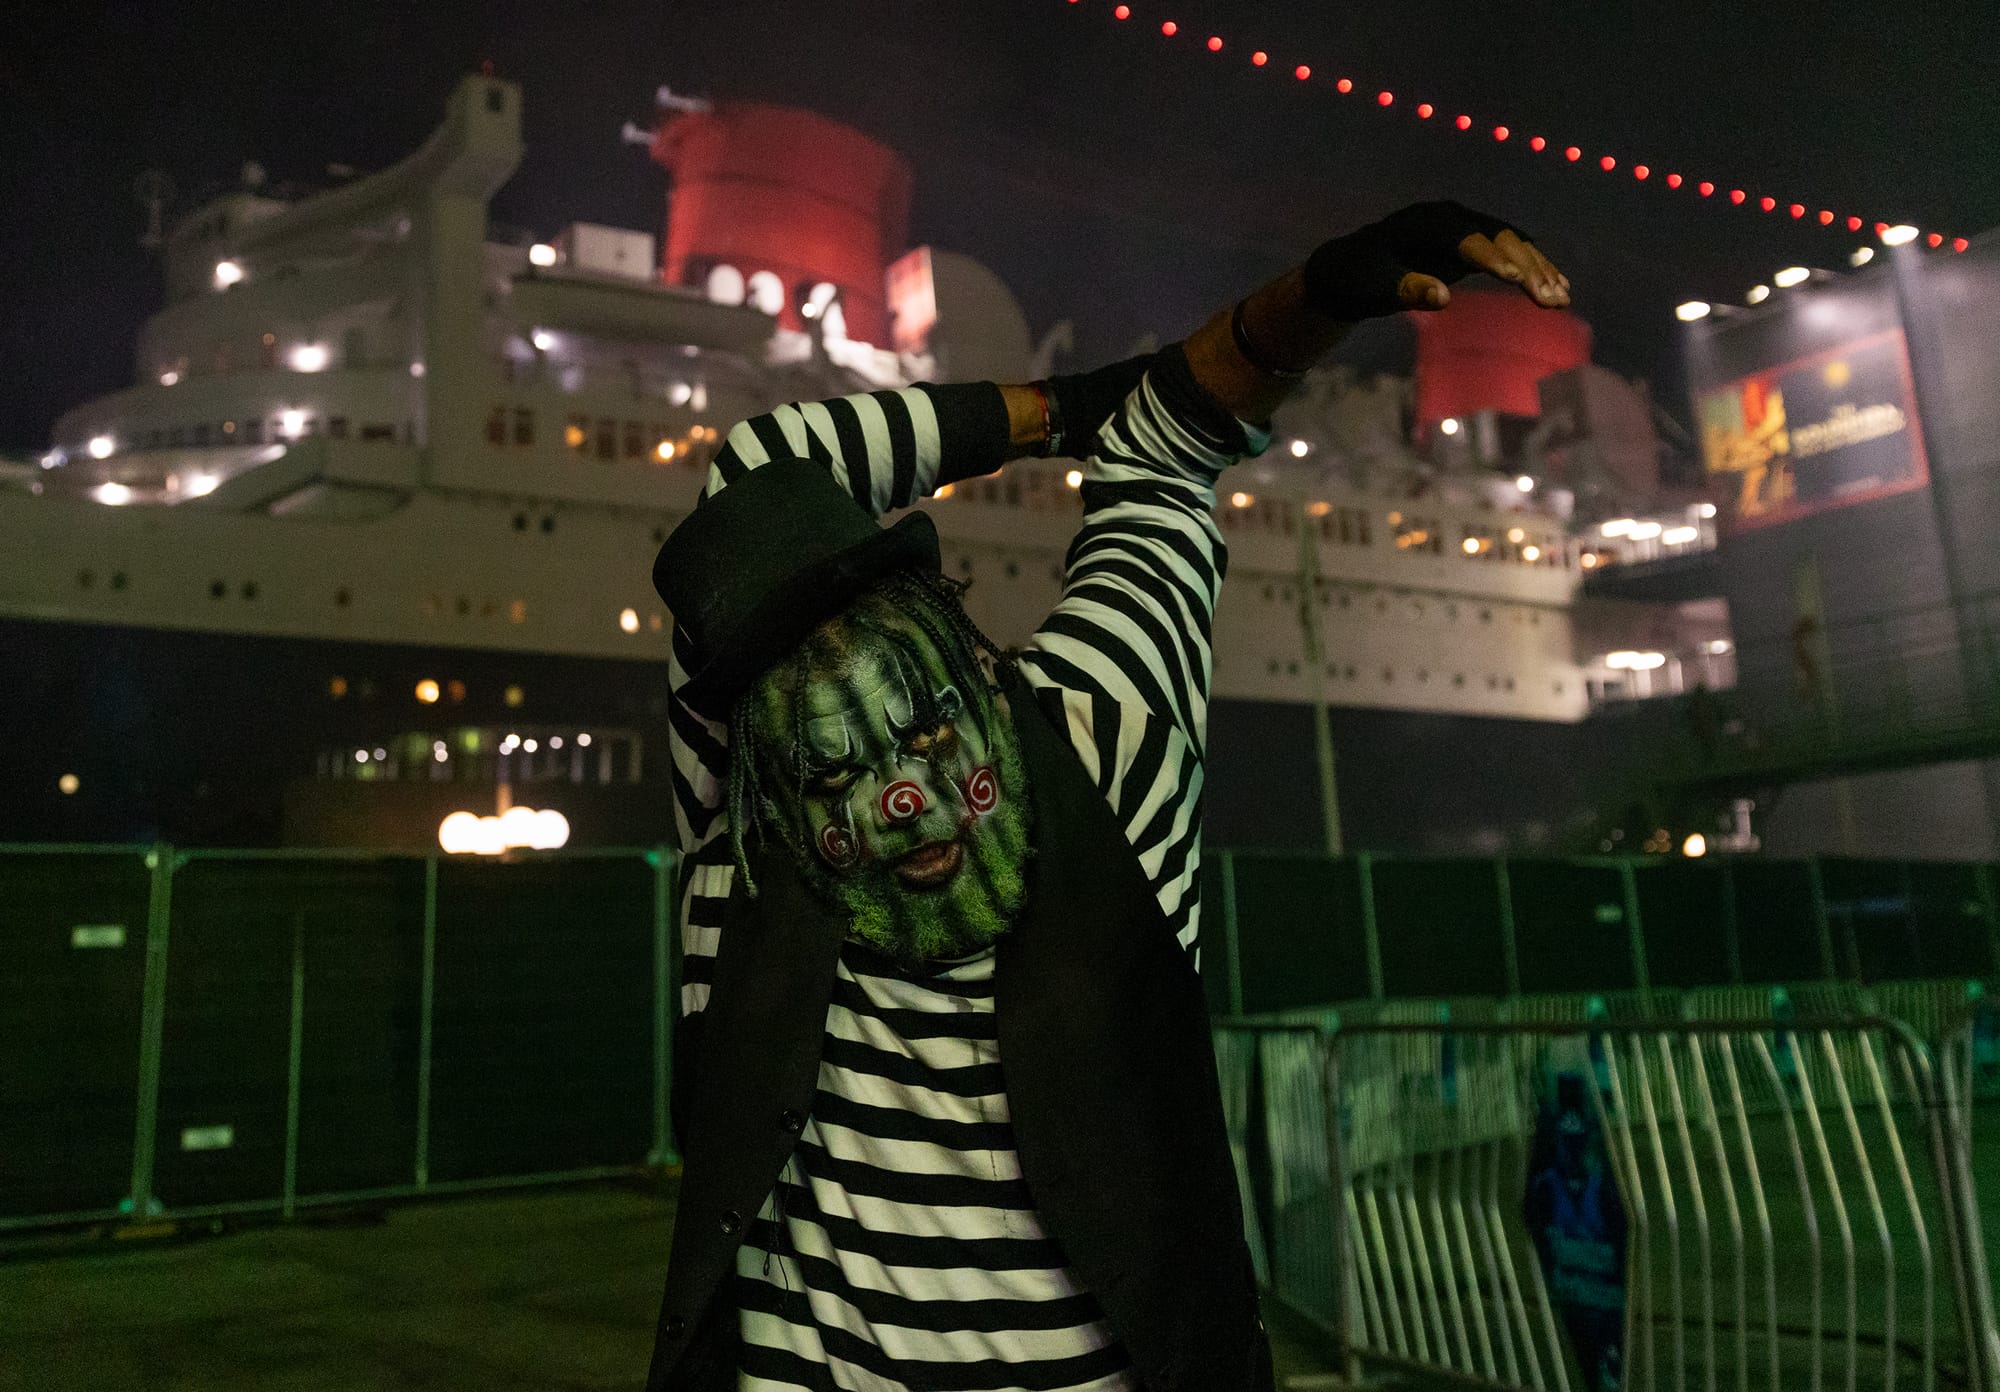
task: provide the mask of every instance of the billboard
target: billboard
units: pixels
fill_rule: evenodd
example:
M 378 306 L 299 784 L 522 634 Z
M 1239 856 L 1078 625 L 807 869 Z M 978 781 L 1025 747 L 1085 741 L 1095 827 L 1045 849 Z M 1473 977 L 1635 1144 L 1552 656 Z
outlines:
M 1724 483 L 1723 475 L 1737 475 L 1731 517 L 1738 528 L 1763 526 L 1924 486 L 1928 476 L 1904 334 L 1900 328 L 1864 337 L 1702 392 L 1697 402 L 1705 469 L 1713 482 Z

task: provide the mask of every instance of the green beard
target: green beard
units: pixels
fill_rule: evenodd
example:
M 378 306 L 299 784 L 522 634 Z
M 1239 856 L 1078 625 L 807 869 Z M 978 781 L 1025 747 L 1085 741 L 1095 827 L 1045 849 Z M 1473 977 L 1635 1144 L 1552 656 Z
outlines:
M 802 861 L 809 884 L 844 907 L 850 915 L 849 936 L 893 958 L 905 971 L 920 972 L 927 963 L 965 957 L 986 949 L 1007 931 L 1025 900 L 1029 832 L 1020 754 L 1007 716 L 996 711 L 991 733 L 996 764 L 1010 795 L 966 835 L 965 865 L 945 886 L 935 890 L 913 889 L 900 883 L 892 870 L 876 865 L 837 875 L 811 856 Z

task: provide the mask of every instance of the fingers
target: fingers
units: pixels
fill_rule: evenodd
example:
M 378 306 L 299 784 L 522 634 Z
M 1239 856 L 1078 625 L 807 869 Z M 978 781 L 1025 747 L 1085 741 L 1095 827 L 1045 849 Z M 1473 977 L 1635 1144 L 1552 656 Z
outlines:
M 1439 310 L 1449 303 L 1450 295 L 1448 287 L 1439 279 L 1417 272 L 1406 272 L 1398 283 L 1398 300 L 1405 309 L 1425 310 Z
M 1559 307 L 1569 304 L 1568 281 L 1532 244 L 1522 239 L 1510 229 L 1503 229 L 1491 240 L 1482 234 L 1471 234 L 1460 243 L 1460 252 L 1468 262 L 1501 279 L 1516 285 L 1545 307 Z

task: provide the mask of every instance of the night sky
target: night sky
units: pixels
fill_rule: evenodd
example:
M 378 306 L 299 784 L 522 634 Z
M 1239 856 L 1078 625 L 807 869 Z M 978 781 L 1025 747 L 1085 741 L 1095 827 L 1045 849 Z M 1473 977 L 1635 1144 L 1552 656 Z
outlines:
M 1518 221 L 1569 271 L 1603 363 L 1654 380 L 1667 406 L 1682 416 L 1671 307 L 1689 296 L 1725 301 L 1786 263 L 1841 267 L 1857 236 L 1664 189 L 1667 170 L 1821 207 L 1969 235 L 2000 222 L 2000 5 L 1841 0 L 1809 6 L 1414 0 L 1368 6 L 1277 0 L 1135 0 L 1132 21 L 1113 21 L 1110 0 L 791 0 L 786 3 L 313 3 L 47 5 L 14 20 L 0 55 L 0 252 L 8 298 L 0 323 L 0 449 L 37 449 L 60 409 L 129 381 L 132 338 L 159 298 L 158 276 L 136 244 L 144 215 L 131 190 L 142 169 L 166 171 L 183 213 L 257 159 L 276 181 L 320 181 L 329 162 L 378 169 L 411 152 L 436 122 L 453 81 L 486 61 L 525 86 L 527 156 L 494 215 L 544 238 L 577 219 L 656 229 L 665 176 L 617 135 L 626 119 L 651 120 L 653 89 L 804 105 L 856 125 L 901 150 L 917 169 L 912 238 L 979 256 L 1015 287 L 1037 334 L 1063 316 L 1078 321 L 1079 362 L 1123 352 L 1141 332 L 1171 336 L 1329 235 L 1414 198 L 1449 194 Z M 1356 80 L 1355 97 L 1288 76 L 1295 63 Z M 1588 152 L 1581 166 L 1526 149 L 1534 132 Z M 1387 115 L 1367 95 L 1385 86 L 1398 98 Z M 1462 135 L 1443 119 L 1463 109 L 1476 123 Z M 1515 137 L 1502 147 L 1486 132 L 1503 120 Z M 1231 40 L 1221 56 L 1202 46 L 1209 32 Z M 1615 175 L 1590 162 L 1602 152 L 1621 158 Z M 1646 185 L 1626 172 L 1641 159 L 1655 171 Z M 1440 117 L 1419 123 L 1417 101 L 1436 102 Z

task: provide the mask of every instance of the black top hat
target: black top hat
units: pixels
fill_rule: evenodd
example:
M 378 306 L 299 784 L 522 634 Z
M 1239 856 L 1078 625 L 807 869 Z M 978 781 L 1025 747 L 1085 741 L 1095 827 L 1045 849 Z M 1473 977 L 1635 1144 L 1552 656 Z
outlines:
M 690 676 L 679 693 L 691 708 L 711 719 L 725 719 L 736 698 L 823 621 L 838 613 L 875 581 L 903 569 L 941 570 L 939 542 L 931 518 L 917 510 L 885 529 L 863 510 L 820 462 L 794 458 L 763 464 L 701 503 L 669 536 L 654 561 L 653 585 L 693 644 L 686 663 Z

